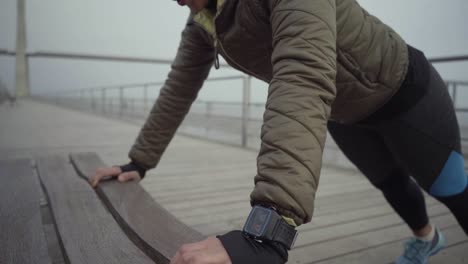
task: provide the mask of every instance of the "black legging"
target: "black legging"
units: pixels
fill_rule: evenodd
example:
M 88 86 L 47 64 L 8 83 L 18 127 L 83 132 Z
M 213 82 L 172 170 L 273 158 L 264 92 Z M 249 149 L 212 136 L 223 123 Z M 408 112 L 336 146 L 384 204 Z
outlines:
M 412 108 L 389 119 L 367 121 L 349 125 L 340 124 L 330 121 L 328 125 L 329 131 L 337 144 L 344 153 L 362 172 L 371 182 L 375 186 L 381 190 L 387 200 L 395 210 L 413 230 L 418 230 L 427 225 L 428 221 L 424 198 L 419 187 L 420 186 L 430 194 L 447 206 L 455 216 L 464 230 L 468 235 L 468 191 L 461 152 L 459 127 L 452 102 L 444 83 L 435 69 L 430 65 L 430 76 L 426 93 Z M 415 179 L 419 186 L 410 178 L 410 174 Z M 409 89 L 412 87 L 403 87 L 401 89 Z

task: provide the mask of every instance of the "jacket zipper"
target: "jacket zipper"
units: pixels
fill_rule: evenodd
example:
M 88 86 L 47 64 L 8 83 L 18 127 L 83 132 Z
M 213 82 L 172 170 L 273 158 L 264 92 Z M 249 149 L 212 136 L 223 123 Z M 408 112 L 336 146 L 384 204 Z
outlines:
M 255 77 L 268 83 L 269 81 L 259 76 L 248 70 L 239 64 L 229 56 L 230 55 L 226 52 L 218 38 L 217 34 L 216 25 L 215 21 L 220 13 L 219 11 L 215 16 L 213 20 L 214 26 L 214 42 L 215 56 L 215 60 L 214 65 L 217 70 L 220 68 L 219 61 L 219 48 L 221 48 L 221 52 L 222 50 L 224 54 L 230 61 L 230 62 L 234 64 L 243 71 L 248 74 Z M 194 21 L 196 25 L 202 28 L 209 35 L 211 35 L 203 26 L 196 21 Z
M 229 55 L 225 50 L 222 45 L 222 44 L 218 39 L 216 34 L 216 27 L 215 29 L 215 40 L 214 44 L 215 50 L 215 68 L 218 69 L 219 69 L 219 52 L 218 47 L 222 49 L 221 50 L 224 54 L 230 61 L 230 62 L 234 64 L 239 68 L 250 75 L 255 77 L 266 82 L 268 82 L 268 81 L 252 72 L 248 70 L 239 64 L 229 56 Z M 218 68 L 216 68 L 216 63 L 218 64 Z

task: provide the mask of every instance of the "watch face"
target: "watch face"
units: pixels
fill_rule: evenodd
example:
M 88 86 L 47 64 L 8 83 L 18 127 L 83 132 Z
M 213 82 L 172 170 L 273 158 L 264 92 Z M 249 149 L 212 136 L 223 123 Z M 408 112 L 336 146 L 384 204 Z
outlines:
M 265 230 L 265 228 L 268 223 L 269 218 L 271 213 L 268 209 L 257 207 L 255 207 L 250 218 L 246 231 L 256 236 L 262 236 Z

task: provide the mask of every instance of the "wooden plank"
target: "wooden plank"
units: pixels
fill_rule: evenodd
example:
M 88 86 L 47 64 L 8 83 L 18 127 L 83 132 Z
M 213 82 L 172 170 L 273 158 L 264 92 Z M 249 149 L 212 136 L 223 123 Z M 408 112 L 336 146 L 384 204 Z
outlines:
M 431 263 L 441 263 L 460 264 L 464 264 L 468 263 L 468 241 L 465 234 L 462 230 L 458 230 L 458 237 L 464 236 L 466 239 L 455 244 L 451 241 L 449 242 L 451 245 L 443 250 L 435 256 L 431 258 Z
M 344 255 L 367 250 L 388 243 L 402 240 L 410 236 L 411 232 L 406 225 L 401 224 L 380 228 L 377 230 L 369 230 L 369 232 L 359 233 L 353 236 L 349 236 L 320 243 L 319 244 L 305 245 L 301 247 L 296 247 L 291 251 L 290 258 L 291 263 L 316 263 L 321 261 L 330 260 Z M 446 228 L 457 223 L 453 216 L 448 214 L 431 218 L 431 221 L 440 228 Z
M 250 179 L 241 178 L 233 181 L 232 183 L 228 183 L 224 175 L 220 176 L 212 175 L 212 178 L 218 178 L 216 182 L 205 181 L 203 186 L 197 188 L 196 184 L 190 184 L 190 187 L 185 187 L 187 181 L 182 178 L 178 184 L 173 184 L 172 187 L 165 188 L 155 183 L 153 189 L 148 186 L 144 186 L 146 190 L 154 191 L 157 201 L 169 208 L 169 204 L 182 204 L 189 207 L 194 207 L 188 201 L 199 203 L 203 203 L 204 200 L 209 203 L 215 200 L 217 203 L 228 204 L 230 198 L 235 198 L 237 201 L 240 197 L 249 200 L 249 196 L 254 187 L 254 182 Z M 351 183 L 326 184 L 321 186 L 317 195 L 318 199 L 328 196 L 333 196 L 338 194 L 342 195 L 348 193 L 353 193 L 361 191 L 366 191 L 375 188 L 369 184 L 367 180 L 356 180 Z M 204 207 L 202 204 L 195 207 Z M 169 192 L 167 189 L 173 189 Z
M 243 221 L 251 209 L 248 198 L 246 198 L 242 201 L 237 203 L 208 207 L 193 208 L 189 210 L 183 211 L 175 210 L 171 209 L 172 212 L 185 222 L 193 225 L 210 224 L 216 216 L 217 221 L 222 220 L 220 219 L 234 221 L 240 217 Z M 320 215 L 333 214 L 344 211 L 353 210 L 370 207 L 384 202 L 384 199 L 381 193 L 373 190 L 363 192 L 353 193 L 342 195 L 335 195 L 328 198 L 321 199 L 317 198 L 316 201 L 314 215 Z
M 314 214 L 312 222 L 298 227 L 299 235 L 305 231 L 321 228 L 325 228 L 331 226 L 367 218 L 370 217 L 374 217 L 391 214 L 395 212 L 385 202 L 374 206 L 358 209 L 353 209 L 349 211 L 345 210 L 332 214 L 318 215 L 320 214 Z M 206 224 L 196 225 L 192 227 L 209 236 L 221 234 L 229 230 L 242 228 L 246 219 L 245 218 L 236 218 L 218 222 L 212 225 Z
M 212 181 L 214 177 L 224 184 L 223 186 L 241 183 L 247 183 L 253 186 L 254 182 L 253 181 L 256 169 L 253 165 L 251 168 L 241 168 L 234 170 L 226 168 L 222 171 L 216 172 L 209 172 L 197 173 L 193 167 L 182 170 L 176 174 L 171 174 L 170 177 L 164 177 L 168 175 L 161 172 L 158 167 L 156 172 L 158 176 L 157 183 L 161 188 L 179 186 L 180 189 L 180 182 L 192 181 L 192 185 L 196 187 L 204 186 L 208 182 L 215 184 L 217 183 Z M 320 181 L 321 186 L 329 184 L 337 184 L 356 183 L 357 179 L 354 177 L 347 177 L 331 175 L 326 175 L 329 177 L 323 177 Z M 362 177 L 358 180 L 362 181 L 366 179 Z M 175 165 L 173 170 L 177 170 Z
M 43 226 L 44 232 L 46 236 L 47 243 L 49 255 L 51 259 L 53 264 L 60 264 L 65 263 L 65 259 L 64 259 L 60 243 L 59 242 L 57 235 L 56 230 L 53 224 L 48 224 Z
M 43 190 L 43 188 L 39 188 L 41 195 L 41 206 L 42 222 L 45 235 L 47 243 L 48 250 L 50 258 L 53 264 L 61 264 L 66 262 L 63 256 L 62 250 L 62 246 L 60 242 L 52 214 L 48 204 L 46 196 Z
M 332 234 L 337 235 L 334 228 L 343 228 L 340 226 L 380 217 L 393 217 L 395 214 L 394 210 L 388 205 L 386 201 L 382 201 L 382 203 L 374 206 L 356 209 L 344 210 L 331 214 L 314 214 L 312 222 L 301 226 L 298 229 L 300 235 L 299 239 L 303 233 L 314 230 L 323 230 L 330 229 Z M 228 230 L 241 229 L 245 221 L 245 217 L 244 219 L 231 219 L 223 221 L 218 221 L 214 224 L 205 224 L 192 226 L 192 227 L 206 235 L 211 236 L 226 233 Z M 437 201 L 430 200 L 427 204 L 428 209 L 432 211 L 434 206 L 438 206 Z M 318 238 L 318 236 L 313 235 L 314 239 Z
M 67 263 L 75 264 L 88 263 L 142 263 L 149 264 L 154 262 L 133 244 L 119 227 L 113 218 L 100 201 L 96 194 L 86 181 L 78 177 L 67 158 L 57 156 L 38 159 L 37 163 L 39 175 L 45 190 L 52 213 L 60 238 L 61 244 L 65 250 L 64 257 Z
M 0 263 L 10 264 L 23 263 L 35 263 L 42 264 L 51 263 L 47 249 L 47 244 L 42 226 L 40 207 L 40 200 L 39 185 L 37 180 L 34 176 L 30 160 L 14 160 L 12 161 L 0 161 Z
M 323 261 L 314 262 L 318 264 L 340 264 L 344 263 L 349 264 L 363 264 L 367 263 L 371 264 L 378 263 L 393 263 L 394 260 L 403 253 L 403 248 L 404 240 L 398 240 L 396 241 L 392 241 L 388 243 L 384 243 L 376 247 L 370 247 L 360 251 L 340 256 Z M 443 229 L 442 230 L 447 240 L 447 247 L 436 255 L 430 259 L 430 263 L 468 263 L 468 262 L 457 262 L 452 260 L 457 259 L 459 260 L 467 257 L 468 245 L 464 244 L 467 240 L 466 236 L 459 226 L 456 224 Z M 461 254 L 457 251 L 461 249 L 456 245 L 465 246 L 463 254 Z
M 149 182 L 145 180 L 145 186 L 147 189 L 154 190 L 156 195 L 162 198 L 179 197 L 182 195 L 201 194 L 213 191 L 228 190 L 233 189 L 248 188 L 253 189 L 254 185 L 252 174 L 252 170 L 246 170 L 248 171 L 240 170 L 216 174 L 212 174 L 207 177 L 198 177 L 190 179 L 174 176 L 174 179 L 169 183 L 160 180 L 160 175 L 158 171 L 156 178 Z M 373 188 L 365 178 L 358 179 L 351 177 L 343 177 L 340 179 L 336 179 L 330 180 L 330 177 L 326 177 L 321 181 L 319 190 L 317 195 L 329 195 L 334 189 L 341 194 L 344 191 L 349 192 L 353 191 L 351 187 L 361 187 L 368 186 L 368 188 Z M 191 182 L 190 186 L 186 186 L 183 184 L 190 180 Z M 191 174 L 190 170 L 188 170 L 184 173 Z M 215 182 L 211 180 L 215 178 L 219 180 Z
M 97 193 L 111 212 L 132 241 L 138 245 L 148 254 L 157 258 L 171 258 L 182 244 L 191 243 L 204 239 L 204 236 L 184 224 L 172 215 L 164 208 L 153 200 L 151 196 L 137 182 L 128 182 L 124 184 L 117 181 L 102 182 L 96 189 Z M 98 167 L 107 167 L 95 153 L 82 153 L 71 155 L 72 162 L 81 176 L 89 180 Z
M 256 168 L 255 159 L 251 160 L 246 160 L 245 158 L 239 161 L 234 160 L 240 155 L 237 153 L 232 157 L 227 158 L 231 163 L 213 163 L 212 160 L 216 157 L 209 157 L 202 160 L 199 158 L 194 158 L 192 163 L 188 163 L 172 164 L 171 165 L 165 164 L 161 166 L 158 166 L 158 173 L 162 179 L 170 179 L 174 177 L 180 177 L 181 174 L 187 171 L 193 172 L 193 174 L 185 175 L 185 177 L 191 177 L 193 175 L 220 174 L 225 173 L 228 171 L 232 171 L 250 169 L 251 173 L 254 168 Z M 207 161 L 211 161 L 211 163 L 206 163 Z
M 401 218 L 395 213 L 392 214 L 374 217 L 368 217 L 365 219 L 361 219 L 357 221 L 351 221 L 337 225 L 310 230 L 301 231 L 295 244 L 296 247 L 308 246 L 346 237 L 350 237 L 357 234 L 370 232 L 391 226 L 395 226 L 404 224 Z M 431 216 L 440 216 L 448 213 L 447 209 L 444 205 L 438 204 L 429 208 L 431 211 Z

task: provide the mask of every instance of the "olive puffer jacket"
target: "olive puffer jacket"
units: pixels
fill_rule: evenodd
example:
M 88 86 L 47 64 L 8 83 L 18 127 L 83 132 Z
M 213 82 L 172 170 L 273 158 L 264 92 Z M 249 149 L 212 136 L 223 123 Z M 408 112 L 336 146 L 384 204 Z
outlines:
M 179 48 L 171 70 L 158 98 L 129 155 L 132 160 L 146 169 L 154 168 L 190 108 L 219 53 L 233 67 L 269 83 L 268 95 L 261 134 L 262 143 L 257 161 L 258 169 L 255 179 L 255 187 L 251 195 L 252 203 L 275 204 L 283 215 L 293 218 L 297 224 L 309 222 L 313 213 L 315 194 L 318 186 L 328 119 L 343 123 L 352 123 L 363 119 L 385 104 L 399 88 L 406 74 L 408 66 L 408 52 L 406 44 L 396 32 L 363 9 L 355 0 L 218 0 L 217 12 L 206 10 L 191 15 L 183 32 Z

